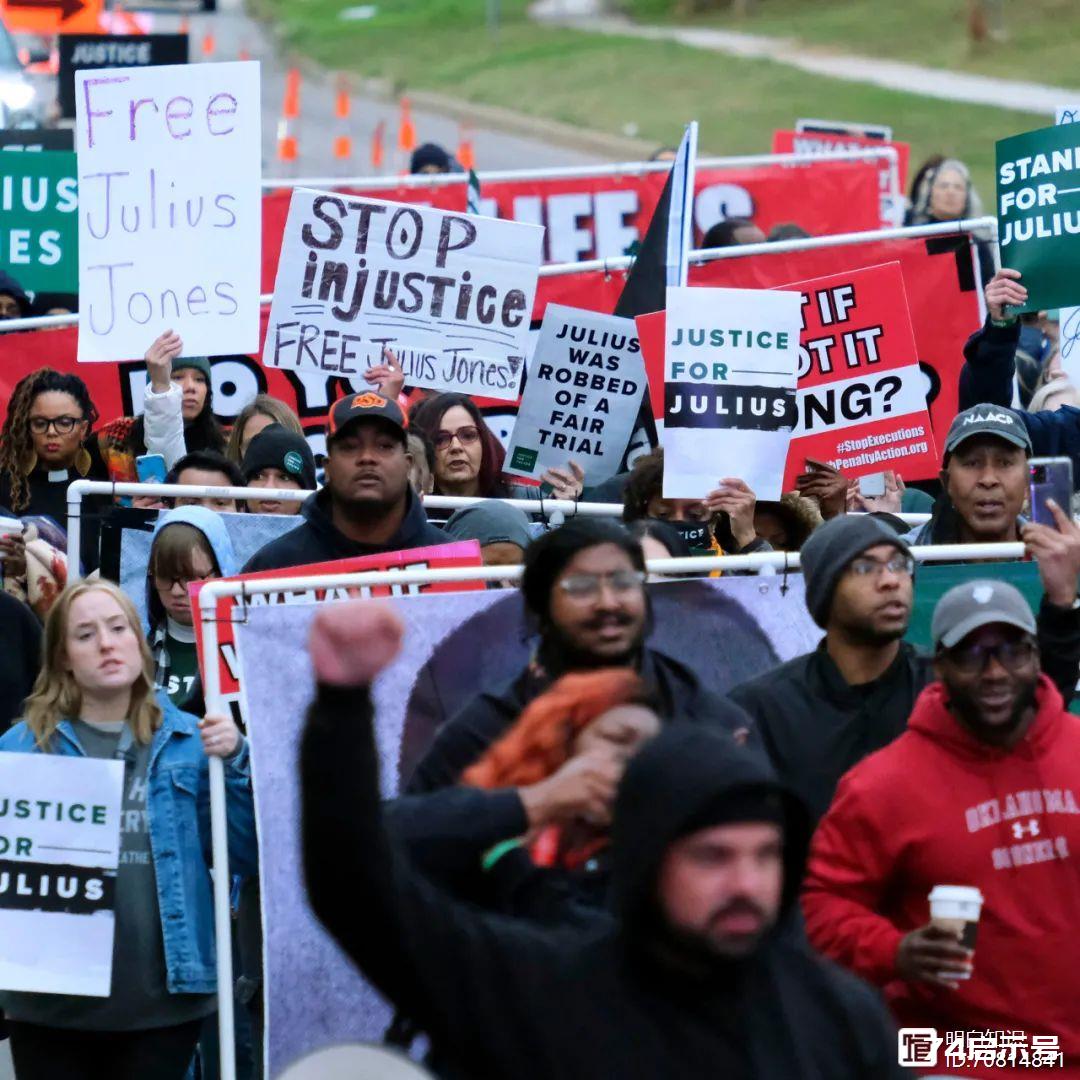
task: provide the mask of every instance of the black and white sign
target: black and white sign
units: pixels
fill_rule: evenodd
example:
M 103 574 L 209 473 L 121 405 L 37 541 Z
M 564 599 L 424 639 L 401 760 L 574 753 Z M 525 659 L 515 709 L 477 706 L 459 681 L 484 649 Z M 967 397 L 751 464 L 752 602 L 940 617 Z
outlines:
M 62 34 L 58 38 L 59 66 L 57 95 L 62 117 L 70 119 L 75 118 L 75 71 L 94 68 L 137 67 L 188 64 L 188 35 L 182 34 L 109 35 Z
M 542 227 L 307 189 L 295 189 L 291 199 L 264 346 L 263 364 L 293 371 L 347 377 L 381 363 L 384 346 L 394 351 L 405 372 L 406 385 L 515 400 L 528 351 L 529 327 L 542 251 Z

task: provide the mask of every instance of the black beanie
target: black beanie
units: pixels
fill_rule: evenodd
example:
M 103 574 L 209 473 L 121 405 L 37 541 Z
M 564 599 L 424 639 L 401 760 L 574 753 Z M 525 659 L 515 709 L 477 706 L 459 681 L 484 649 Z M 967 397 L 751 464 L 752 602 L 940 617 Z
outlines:
M 295 478 L 304 490 L 313 490 L 317 487 L 315 462 L 312 452 L 305 438 L 277 424 L 271 424 L 256 435 L 249 444 L 243 458 L 242 467 L 245 482 L 249 482 L 254 474 L 266 468 L 275 468 Z
M 700 830 L 722 825 L 751 822 L 766 822 L 784 827 L 786 818 L 784 800 L 780 789 L 777 785 L 764 783 L 721 791 L 682 823 L 675 838 L 684 837 Z
M 805 588 L 806 605 L 815 622 L 822 627 L 826 625 L 837 581 L 852 561 L 868 549 L 879 545 L 888 544 L 905 553 L 911 553 L 908 545 L 893 528 L 871 515 L 841 515 L 825 523 L 813 532 L 800 551 L 800 560 Z

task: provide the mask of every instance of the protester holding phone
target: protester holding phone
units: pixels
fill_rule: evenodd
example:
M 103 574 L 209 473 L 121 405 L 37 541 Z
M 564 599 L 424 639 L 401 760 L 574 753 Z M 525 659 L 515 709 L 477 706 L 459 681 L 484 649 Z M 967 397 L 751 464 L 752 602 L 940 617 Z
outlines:
M 23 1080 L 109 1076 L 112 1080 L 181 1080 L 186 1075 L 203 1022 L 216 1008 L 215 940 L 210 867 L 208 754 L 225 759 L 230 870 L 243 874 L 256 870 L 256 844 L 247 745 L 230 717 L 211 715 L 201 720 L 180 711 L 154 690 L 152 659 L 131 601 L 112 583 L 93 580 L 68 587 L 51 610 L 45 626 L 44 663 L 24 713 L 25 719 L 0 739 L 0 751 L 121 759 L 125 763 L 120 857 L 115 882 L 115 924 L 111 995 L 105 998 L 5 991 L 0 998 L 7 1020 L 16 1075 Z

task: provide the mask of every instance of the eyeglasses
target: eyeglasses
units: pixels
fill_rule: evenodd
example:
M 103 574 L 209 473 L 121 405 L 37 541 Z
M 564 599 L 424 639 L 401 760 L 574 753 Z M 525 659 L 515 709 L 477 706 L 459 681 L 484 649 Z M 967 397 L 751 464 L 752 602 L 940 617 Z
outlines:
M 480 431 L 475 425 L 460 427 L 457 431 L 438 430 L 433 438 L 435 449 L 443 450 L 448 448 L 456 437 L 460 445 L 465 446 L 472 445 L 480 439 Z
M 1025 667 L 1032 659 L 1037 648 L 1028 637 L 989 645 L 977 644 L 945 650 L 945 655 L 962 674 L 975 675 L 983 672 L 989 660 L 993 658 L 1009 672 L 1016 673 Z
M 161 576 L 155 572 L 153 576 L 156 588 L 162 591 L 170 591 L 178 583 L 185 592 L 190 584 L 207 581 L 214 577 L 213 571 L 204 575 L 172 577 Z
M 58 434 L 65 435 L 70 434 L 78 424 L 83 422 L 82 418 L 78 418 L 65 415 L 53 418 L 41 417 L 29 417 L 29 429 L 35 434 L 45 434 L 52 426 Z
M 639 590 L 646 580 L 646 573 L 629 570 L 621 570 L 608 574 L 594 574 L 584 573 L 570 575 L 558 581 L 558 587 L 569 598 L 576 601 L 594 600 L 600 593 L 605 581 L 615 594 L 624 594 Z
M 858 577 L 872 576 L 879 577 L 885 569 L 894 574 L 911 576 L 914 572 L 915 562 L 911 556 L 901 553 L 897 553 L 884 562 L 868 557 L 855 558 L 849 565 L 850 572 Z

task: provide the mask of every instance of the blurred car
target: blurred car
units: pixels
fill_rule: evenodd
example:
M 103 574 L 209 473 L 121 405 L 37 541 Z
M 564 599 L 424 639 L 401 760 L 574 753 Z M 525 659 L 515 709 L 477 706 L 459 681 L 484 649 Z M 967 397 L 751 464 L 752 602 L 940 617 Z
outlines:
M 48 111 L 46 98 L 39 80 L 35 80 L 28 76 L 13 37 L 0 21 L 0 128 L 17 128 L 38 127 L 44 123 Z M 47 50 L 42 57 L 37 50 L 30 50 L 27 59 L 27 63 L 38 63 L 49 58 Z

